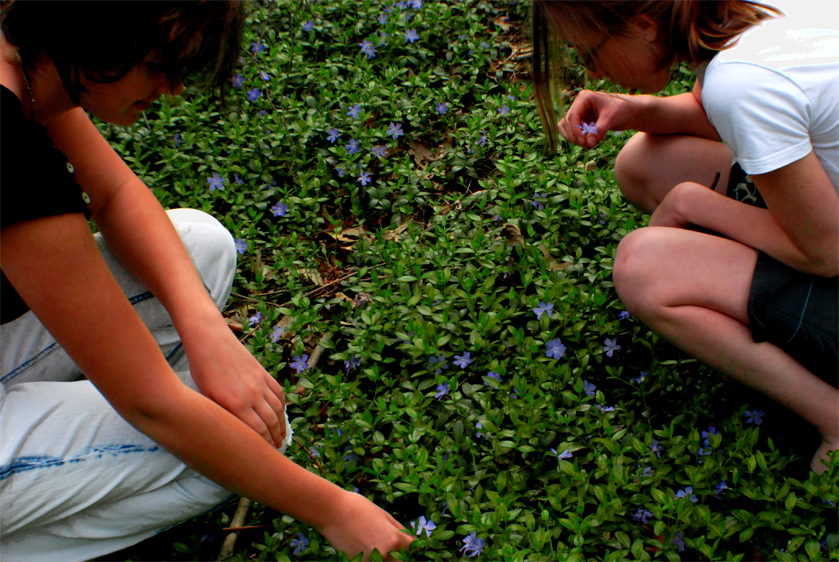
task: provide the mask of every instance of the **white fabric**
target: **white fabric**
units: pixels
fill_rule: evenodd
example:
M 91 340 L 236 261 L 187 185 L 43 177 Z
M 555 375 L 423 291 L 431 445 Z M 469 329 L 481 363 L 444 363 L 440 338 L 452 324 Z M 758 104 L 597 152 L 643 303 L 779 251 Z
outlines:
M 839 192 L 839 32 L 838 19 L 831 14 L 835 7 L 832 0 L 828 2 L 802 2 L 798 5 L 781 6 L 786 15 L 769 21 L 746 32 L 735 46 L 718 54 L 706 67 L 701 81 L 703 105 L 710 121 L 734 154 L 734 158 L 747 174 L 754 175 L 771 172 L 794 162 L 814 151 L 834 186 Z
M 0 374 L 0 557 L 4 560 L 88 560 L 132 545 L 173 525 L 212 509 L 232 497 L 228 491 L 193 471 L 124 421 L 88 380 L 79 380 L 82 373 L 30 312 L 0 328 L 2 367 Z M 168 212 L 218 308 L 226 303 L 235 272 L 236 254 L 232 237 L 217 220 L 199 211 L 182 209 Z M 196 391 L 177 334 L 164 307 L 118 262 L 99 235 L 95 237 L 100 250 L 114 275 L 155 338 L 179 377 Z M 286 416 L 287 438 L 281 451 L 290 443 L 292 431 Z

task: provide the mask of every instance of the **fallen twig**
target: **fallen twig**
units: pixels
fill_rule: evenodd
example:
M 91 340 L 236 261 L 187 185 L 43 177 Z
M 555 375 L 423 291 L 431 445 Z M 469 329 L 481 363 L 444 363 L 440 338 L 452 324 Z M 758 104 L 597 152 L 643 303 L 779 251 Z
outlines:
M 240 498 L 238 506 L 231 523 L 231 528 L 241 527 L 243 524 L 248 511 L 251 504 L 251 500 L 243 497 Z M 219 561 L 228 559 L 232 556 L 234 547 L 238 536 L 237 532 L 231 532 L 225 539 L 220 552 L 217 558 Z

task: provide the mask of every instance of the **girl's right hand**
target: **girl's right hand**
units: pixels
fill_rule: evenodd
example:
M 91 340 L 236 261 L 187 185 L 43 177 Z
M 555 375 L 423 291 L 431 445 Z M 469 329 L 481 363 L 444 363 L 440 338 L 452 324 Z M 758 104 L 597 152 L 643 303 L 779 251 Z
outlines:
M 374 548 L 378 549 L 386 561 L 391 559 L 387 553 L 407 548 L 414 539 L 400 530 L 405 528 L 388 513 L 357 493 L 344 491 L 343 495 L 334 507 L 334 517 L 331 522 L 318 530 L 330 543 L 334 548 L 347 554 L 351 558 L 363 550 L 365 562 L 369 559 Z
M 584 90 L 575 99 L 565 116 L 558 124 L 559 133 L 568 141 L 585 148 L 591 148 L 602 141 L 608 131 L 613 130 L 621 131 L 629 128 L 628 123 L 635 118 L 639 108 L 633 101 L 633 96 L 611 94 Z M 592 124 L 596 125 L 596 133 L 583 134 L 582 123 Z

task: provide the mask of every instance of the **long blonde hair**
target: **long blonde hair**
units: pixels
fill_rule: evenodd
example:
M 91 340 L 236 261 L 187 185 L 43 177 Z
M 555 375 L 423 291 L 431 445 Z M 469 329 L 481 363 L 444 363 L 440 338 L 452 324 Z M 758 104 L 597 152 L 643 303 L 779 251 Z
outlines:
M 562 57 L 566 37 L 573 28 L 596 31 L 605 36 L 626 36 L 633 20 L 640 16 L 648 16 L 658 23 L 659 41 L 663 48 L 662 65 L 669 65 L 676 59 L 696 65 L 709 60 L 718 52 L 732 46 L 742 32 L 766 19 L 780 15 L 779 11 L 762 3 L 746 0 L 699 1 L 695 0 L 637 0 L 631 1 L 609 0 L 533 0 L 533 37 L 532 76 L 540 118 L 547 134 L 548 147 L 553 153 L 557 145 L 557 125 L 558 115 L 564 114 L 564 96 L 561 89 L 564 84 L 568 61 Z M 560 106 L 560 113 L 554 108 L 557 101 Z

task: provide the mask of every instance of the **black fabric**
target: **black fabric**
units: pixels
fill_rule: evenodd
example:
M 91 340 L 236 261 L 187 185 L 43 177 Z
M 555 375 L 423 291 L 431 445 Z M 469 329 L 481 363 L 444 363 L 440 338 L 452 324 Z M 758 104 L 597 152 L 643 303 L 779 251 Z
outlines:
M 839 277 L 826 278 L 802 273 L 783 264 L 760 251 L 749 295 L 748 310 L 751 331 L 755 342 L 767 341 L 783 349 L 806 368 L 834 387 L 839 387 L 839 283 Z
M 26 118 L 19 100 L 14 93 L 4 87 L 0 87 L 0 151 L 0 228 L 33 219 L 70 213 L 82 213 L 89 219 L 90 213 L 84 201 L 82 191 L 76 181 L 65 156 L 53 146 L 45 128 Z M 0 269 L 0 323 L 6 324 L 30 310 Z
M 749 178 L 737 162 L 732 167 L 729 178 L 729 183 L 727 189 L 727 197 L 759 208 L 767 208 L 765 201 L 755 185 Z

